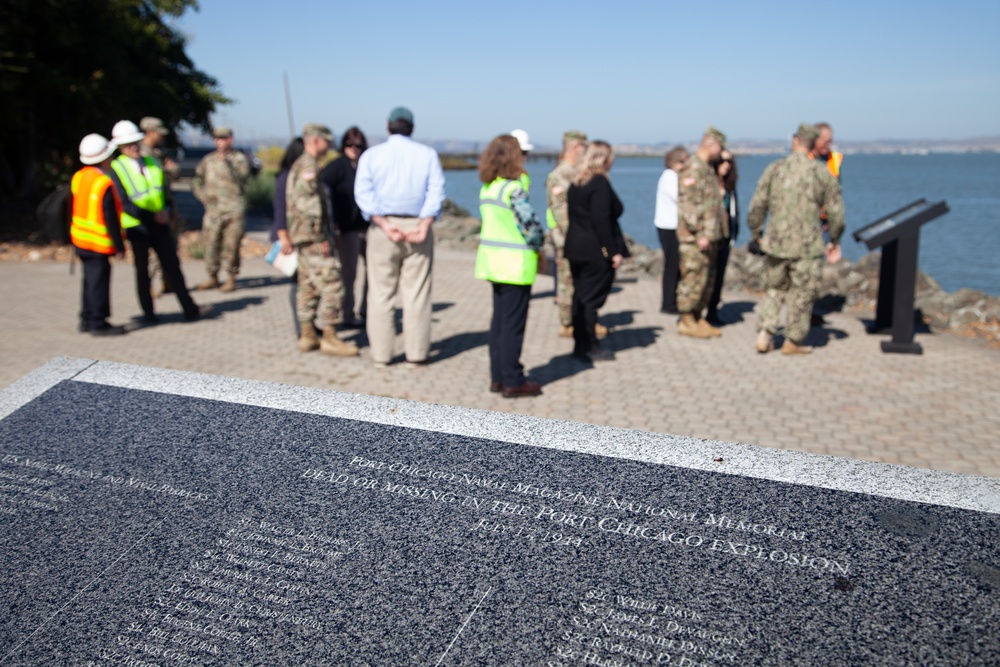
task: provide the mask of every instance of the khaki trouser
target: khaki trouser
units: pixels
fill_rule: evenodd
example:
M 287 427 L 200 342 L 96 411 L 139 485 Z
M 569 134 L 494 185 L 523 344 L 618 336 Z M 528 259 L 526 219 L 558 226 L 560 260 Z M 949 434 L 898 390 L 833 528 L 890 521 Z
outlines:
M 403 311 L 404 348 L 407 361 L 420 362 L 427 360 L 430 348 L 431 300 L 431 271 L 433 259 L 433 233 L 430 229 L 423 243 L 414 245 L 404 241 L 392 242 L 380 228 L 373 226 L 368 233 L 367 257 L 368 301 L 366 328 L 373 362 L 388 363 L 394 355 L 395 325 L 395 304 L 398 293 Z M 406 232 L 416 229 L 418 219 L 389 216 L 388 220 Z

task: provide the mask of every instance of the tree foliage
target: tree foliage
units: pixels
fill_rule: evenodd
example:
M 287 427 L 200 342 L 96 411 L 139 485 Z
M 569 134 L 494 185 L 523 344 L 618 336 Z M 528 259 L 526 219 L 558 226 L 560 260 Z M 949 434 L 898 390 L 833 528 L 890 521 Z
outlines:
M 75 166 L 80 138 L 93 131 L 108 137 L 115 122 L 124 118 L 137 122 L 144 115 L 158 116 L 171 128 L 182 122 L 209 129 L 209 118 L 217 104 L 228 103 L 215 79 L 196 68 L 185 51 L 185 38 L 165 22 L 197 7 L 197 0 L 5 0 L 0 7 L 0 137 L 0 191 L 29 197 Z

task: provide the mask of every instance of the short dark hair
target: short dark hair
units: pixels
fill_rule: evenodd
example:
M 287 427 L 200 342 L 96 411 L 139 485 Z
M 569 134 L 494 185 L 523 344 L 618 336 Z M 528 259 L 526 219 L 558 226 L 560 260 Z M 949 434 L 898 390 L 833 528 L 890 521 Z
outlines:
M 343 153 L 347 144 L 358 145 L 361 149 L 361 153 L 368 149 L 368 143 L 366 138 L 362 131 L 356 126 L 352 126 L 346 130 L 342 138 L 339 149 L 339 152 Z
M 399 119 L 394 121 L 390 121 L 388 125 L 388 130 L 390 134 L 399 134 L 405 136 L 411 136 L 413 131 L 414 126 L 413 123 L 403 119 Z

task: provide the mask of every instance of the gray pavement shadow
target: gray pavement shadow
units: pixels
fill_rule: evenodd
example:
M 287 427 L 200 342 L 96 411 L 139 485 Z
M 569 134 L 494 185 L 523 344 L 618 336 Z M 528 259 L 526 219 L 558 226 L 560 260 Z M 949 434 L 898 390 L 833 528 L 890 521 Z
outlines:
M 236 282 L 237 290 L 255 288 L 267 287 L 285 284 L 290 285 L 293 281 L 285 276 L 255 276 L 246 278 L 238 278 Z
M 732 325 L 745 321 L 745 316 L 753 311 L 756 302 L 748 301 L 737 301 L 735 302 L 725 302 L 718 311 L 718 316 L 722 326 Z
M 482 331 L 464 332 L 433 342 L 431 346 L 431 353 L 428 363 L 436 363 L 476 348 L 488 345 L 489 330 Z
M 640 327 L 638 328 L 629 328 L 616 330 L 610 333 L 601 343 L 602 347 L 617 353 L 632 348 L 646 348 L 654 345 L 663 327 Z
M 538 382 L 543 386 L 564 379 L 571 377 L 585 370 L 593 368 L 593 362 L 583 361 L 570 354 L 555 356 L 544 364 L 537 366 L 526 371 L 526 375 L 531 379 Z
M 214 303 L 212 305 L 212 309 L 207 318 L 218 316 L 226 312 L 234 312 L 246 309 L 251 306 L 259 306 L 265 303 L 267 297 L 257 296 L 247 296 Z M 199 294 L 194 291 L 194 295 Z
M 803 343 L 815 347 L 825 347 L 832 340 L 841 340 L 849 337 L 848 333 L 840 329 L 825 327 L 814 327 L 809 331 Z
M 641 312 L 636 310 L 628 310 L 619 312 L 601 315 L 598 321 L 608 327 L 617 327 L 629 325 L 633 323 L 635 314 Z

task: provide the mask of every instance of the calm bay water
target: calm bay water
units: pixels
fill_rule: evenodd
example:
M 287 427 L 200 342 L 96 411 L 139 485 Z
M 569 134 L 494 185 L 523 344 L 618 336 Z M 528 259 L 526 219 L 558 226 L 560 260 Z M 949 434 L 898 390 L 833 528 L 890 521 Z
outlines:
M 853 240 L 850 233 L 921 197 L 933 202 L 945 200 L 951 210 L 948 214 L 923 226 L 920 241 L 920 268 L 939 282 L 948 291 L 970 288 L 1000 296 L 1000 153 L 976 154 L 886 155 L 850 155 L 845 158 L 842 180 L 846 208 L 847 230 L 842 241 L 845 258 L 855 261 L 868 251 L 864 245 Z M 659 248 L 653 221 L 656 183 L 663 169 L 662 158 L 623 158 L 616 161 L 611 174 L 612 184 L 624 203 L 625 210 L 621 222 L 624 232 L 651 248 Z M 742 246 L 750 239 L 745 222 L 745 214 L 758 179 L 765 167 L 780 156 L 737 157 L 739 171 L 740 235 L 738 242 Z M 448 171 L 446 175 L 448 197 L 477 216 L 479 185 L 476 171 Z M 527 169 L 532 178 L 532 200 L 539 215 L 543 215 L 545 204 L 544 180 L 554 163 L 528 162 Z

